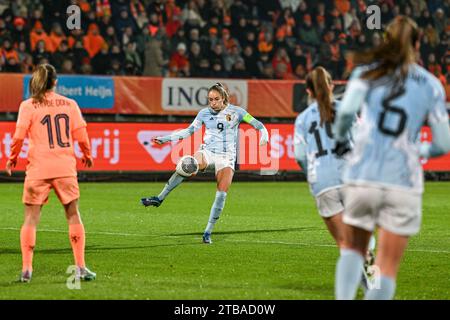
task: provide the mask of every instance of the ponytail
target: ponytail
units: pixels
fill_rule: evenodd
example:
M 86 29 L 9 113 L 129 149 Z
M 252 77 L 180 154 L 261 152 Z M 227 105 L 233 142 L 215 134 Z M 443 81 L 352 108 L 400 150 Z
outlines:
M 208 89 L 208 93 L 213 90 L 218 91 L 221 96 L 223 100 L 224 98 L 224 104 L 226 107 L 229 103 L 229 93 L 221 83 L 218 82 L 216 83 Z
M 383 42 L 378 46 L 362 52 L 351 52 L 348 57 L 356 64 L 369 64 L 374 62 L 379 64 L 377 66 L 363 73 L 362 78 L 369 80 L 376 80 L 387 75 L 392 75 L 398 67 L 401 78 L 405 78 L 408 71 L 409 64 L 414 63 L 416 59 L 415 46 L 419 38 L 419 30 L 416 23 L 411 19 L 405 16 L 399 15 L 387 26 Z
M 29 84 L 29 88 L 32 99 L 36 102 L 41 103 L 43 102 L 46 92 L 50 90 L 54 87 L 56 79 L 56 70 L 52 65 L 48 64 L 41 64 L 36 67 L 33 73 Z
M 322 67 L 318 67 L 308 74 L 306 78 L 306 82 L 307 88 L 311 91 L 313 98 L 315 98 L 318 104 L 320 116 L 320 125 L 322 126 L 325 121 L 331 123 L 334 121 L 335 111 L 332 105 L 333 95 L 331 89 L 332 80 L 330 74 Z

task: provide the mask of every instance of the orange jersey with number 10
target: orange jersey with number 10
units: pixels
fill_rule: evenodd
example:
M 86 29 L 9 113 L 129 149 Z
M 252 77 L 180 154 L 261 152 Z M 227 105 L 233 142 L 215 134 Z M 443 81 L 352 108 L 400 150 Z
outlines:
M 33 180 L 75 176 L 77 175 L 76 166 L 76 159 L 73 148 L 73 133 L 77 130 L 86 127 L 86 123 L 83 118 L 78 104 L 73 100 L 65 97 L 54 92 L 47 92 L 43 103 L 34 103 L 32 99 L 28 99 L 22 102 L 20 106 L 16 127 L 26 130 L 29 141 L 28 163 L 26 170 L 27 179 Z M 24 137 L 14 137 L 17 139 L 23 139 Z

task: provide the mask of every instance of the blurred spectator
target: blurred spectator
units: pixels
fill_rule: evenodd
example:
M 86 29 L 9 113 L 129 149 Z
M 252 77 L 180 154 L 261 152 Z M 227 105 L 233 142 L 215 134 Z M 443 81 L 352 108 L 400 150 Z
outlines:
M 412 7 L 413 14 L 413 18 L 418 18 L 422 12 L 426 9 L 427 9 L 427 4 L 425 0 L 416 0 L 412 1 L 409 1 L 409 2 Z
M 104 40 L 108 45 L 110 47 L 114 44 L 119 43 L 119 41 L 114 28 L 113 26 L 108 26 L 106 29 Z
M 221 61 L 216 59 L 217 60 L 213 60 L 212 67 L 212 75 L 213 73 L 214 77 L 221 78 L 227 78 L 228 76 L 228 74 L 225 69 L 224 71 L 223 65 Z
M 295 70 L 300 63 L 302 65 L 305 70 L 306 68 L 307 63 L 307 59 L 306 55 L 304 55 L 302 47 L 300 44 L 296 44 L 294 49 L 291 55 L 290 56 L 291 58 L 292 68 Z
M 74 56 L 74 60 L 73 58 L 74 65 L 76 72 L 80 72 L 81 70 L 82 65 L 90 63 L 90 59 L 89 54 L 86 49 L 85 49 L 81 40 L 77 40 L 74 45 L 72 49 Z
M 206 78 L 213 77 L 213 74 L 211 70 L 209 60 L 205 58 L 202 58 L 199 63 L 199 67 L 198 68 L 191 71 L 191 76 L 194 77 L 199 77 Z
M 433 24 L 434 22 L 428 9 L 424 9 L 421 14 L 417 21 L 416 21 L 419 27 L 423 28 L 425 27 L 429 24 Z
M 19 61 L 19 57 L 18 53 L 14 47 L 12 45 L 11 39 L 7 38 L 5 39 L 4 39 L 2 47 L 1 52 L 2 57 L 5 59 L 5 62 L 12 58 L 17 62 Z
M 231 69 L 230 75 L 230 78 L 241 79 L 247 79 L 251 78 L 251 75 L 250 74 L 246 69 L 245 63 L 243 59 L 244 58 L 240 58 L 236 60 Z
M 3 70 L 4 72 L 15 73 L 20 73 L 21 71 L 21 67 L 17 58 L 12 56 L 7 59 L 4 68 L 3 66 Z
M 57 50 L 61 42 L 62 41 L 66 39 L 66 35 L 65 35 L 61 26 L 58 22 L 55 22 L 52 27 L 51 32 L 49 38 L 51 44 L 51 48 L 49 48 L 49 51 L 54 52 Z
M 81 74 L 86 75 L 91 75 L 92 73 L 92 66 L 89 64 L 83 64 L 80 69 L 81 73 Z
M 227 72 L 230 72 L 233 66 L 237 61 L 238 60 L 243 60 L 242 56 L 240 54 L 240 50 L 237 45 L 234 45 L 226 55 L 225 53 L 224 62 L 224 67 Z
M 126 74 L 131 75 L 141 75 L 142 73 L 142 67 L 143 67 L 141 59 L 139 55 L 136 51 L 136 44 L 133 42 L 129 42 L 126 46 L 124 51 L 125 61 L 125 70 Z
M 200 62 L 203 59 L 202 50 L 198 42 L 192 42 L 189 47 L 189 54 L 190 68 L 190 72 L 192 75 L 192 71 L 199 68 Z
M 73 47 L 77 41 L 81 41 L 79 42 L 83 43 L 84 33 L 82 29 L 74 29 L 70 32 L 70 36 L 68 38 L 68 42 L 69 48 L 73 48 Z
M 260 36 L 259 34 L 258 49 L 261 54 L 270 54 L 274 48 L 273 43 L 273 36 L 271 32 L 261 32 Z
M 128 11 L 125 7 L 120 9 L 119 17 L 116 19 L 114 24 L 116 33 L 117 33 L 119 39 L 122 39 L 122 36 L 125 31 L 126 28 L 129 27 L 134 31 L 135 29 L 135 21 L 134 23 L 132 16 L 131 18 Z
M 92 72 L 95 74 L 102 75 L 106 75 L 107 72 L 110 64 L 109 46 L 105 42 L 102 46 L 100 51 L 93 57 L 91 61 L 93 68 Z
M 217 44 L 221 41 L 220 40 L 218 37 L 218 32 L 217 28 L 213 27 L 210 27 L 208 31 L 209 35 L 209 39 L 207 41 L 207 46 L 208 48 L 212 48 Z
M 59 73 L 62 68 L 63 63 L 65 59 L 73 60 L 74 56 L 68 45 L 68 44 L 67 40 L 62 40 L 59 45 L 58 49 L 53 53 L 50 60 L 53 65 L 56 69 Z
M 434 26 L 437 34 L 439 35 L 446 29 L 448 21 L 448 19 L 444 12 L 445 11 L 441 8 L 438 8 L 433 18 L 434 18 Z
M 425 66 L 427 70 L 433 74 L 439 74 L 442 70 L 441 66 L 440 65 L 436 60 L 435 54 L 434 53 L 430 53 L 428 56 Z
M 121 64 L 119 60 L 115 59 L 111 61 L 111 63 L 110 67 L 107 72 L 107 75 L 116 76 L 121 76 L 125 75 L 125 71 L 123 69 Z
M 128 26 L 127 27 L 126 26 L 122 35 L 121 43 L 122 47 L 124 47 L 130 42 L 134 42 L 136 41 L 136 37 L 132 27 Z
M 181 10 L 179 6 L 177 6 L 174 0 L 167 0 L 166 3 L 165 9 L 165 13 L 167 17 L 166 30 L 167 35 L 169 38 L 173 36 L 176 32 L 182 25 L 181 16 Z
M 32 73 L 32 72 L 34 68 L 33 58 L 30 54 L 26 54 L 28 55 L 24 56 L 24 60 L 21 63 L 21 72 L 24 73 L 28 73 L 26 74 Z
M 261 75 L 262 80 L 263 79 L 275 79 L 275 72 L 271 64 L 265 64 L 263 67 Z
M 98 26 L 94 23 L 90 25 L 89 25 L 87 34 L 83 39 L 83 43 L 84 47 L 88 53 L 90 58 L 92 58 L 100 51 L 102 47 L 105 43 L 105 41 L 101 35 L 100 35 Z
M 144 76 L 148 76 L 159 77 L 164 76 L 162 71 L 164 66 L 167 65 L 168 61 L 164 59 L 162 49 L 162 42 L 158 37 L 154 37 L 149 40 L 146 44 L 145 49 L 145 62 L 143 74 Z
M 35 65 L 40 63 L 38 62 L 40 61 L 45 58 L 45 59 L 49 60 L 50 56 L 50 52 L 49 52 L 46 47 L 46 43 L 44 40 L 40 40 L 36 43 L 35 48 L 35 49 L 32 53 L 33 57 L 33 61 Z
M 215 44 L 212 51 L 210 54 L 210 61 L 219 61 L 222 66 L 223 66 L 225 56 L 224 52 L 223 47 L 220 43 L 216 43 L 216 46 Z
M 130 3 L 130 9 L 131 15 L 134 20 L 136 23 L 138 28 L 141 29 L 148 21 L 147 14 L 144 6 L 140 0 L 131 0 Z
M 155 13 L 151 13 L 150 16 L 149 22 L 145 26 L 148 30 L 150 35 L 153 37 L 157 34 L 161 27 L 159 16 Z
M 65 59 L 62 64 L 61 67 L 61 74 L 75 74 L 75 70 L 73 68 L 73 60 L 69 59 Z
M 19 63 L 23 63 L 25 60 L 27 56 L 30 56 L 29 51 L 26 45 L 26 42 L 24 41 L 20 41 L 17 45 L 17 51 L 18 55 Z
M 51 51 L 52 47 L 52 44 L 49 38 L 47 33 L 44 30 L 42 23 L 38 20 L 34 25 L 30 33 L 30 48 L 32 52 L 36 49 L 36 45 L 39 41 L 43 41 L 47 50 Z M 0 31 L 1 29 L 1 19 L 0 21 Z
M 434 51 L 429 42 L 428 37 L 425 33 L 422 37 L 422 40 L 420 48 L 420 53 L 421 59 L 423 64 L 426 65 L 427 60 L 430 53 Z
M 29 51 L 30 45 L 30 37 L 29 32 L 26 27 L 26 22 L 24 18 L 20 17 L 16 17 L 14 20 L 13 25 L 14 27 L 11 33 L 14 43 L 17 44 L 21 42 L 25 42 L 26 47 Z
M 275 71 L 275 77 L 278 79 L 291 79 L 293 78 L 292 67 L 290 59 L 285 48 L 283 47 L 279 47 L 281 48 L 278 48 L 272 60 L 272 64 L 273 68 Z
M 196 2 L 193 0 L 189 0 L 186 5 L 182 11 L 181 18 L 182 22 L 188 26 L 189 27 L 204 27 L 206 23 L 201 16 Z
M 222 31 L 222 37 L 221 41 L 224 47 L 226 53 L 230 53 L 234 48 L 237 48 L 239 52 L 240 48 L 238 41 L 235 38 L 231 37 L 231 35 L 229 29 L 225 28 Z
M 123 61 L 124 57 L 120 47 L 118 43 L 114 44 L 110 47 L 110 60 L 113 61 L 111 60 Z
M 305 80 L 306 78 L 307 73 L 306 69 L 303 65 L 299 64 L 294 68 L 294 75 L 297 79 L 301 80 Z
M 187 39 L 185 34 L 185 30 L 183 28 L 179 28 L 181 29 L 178 29 L 175 35 L 171 37 L 170 42 L 170 51 L 171 53 L 175 51 L 176 51 L 177 47 L 179 43 L 187 43 Z
M 172 55 L 170 59 L 169 66 L 170 70 L 175 71 L 173 75 L 173 76 L 181 74 L 189 75 L 189 65 L 190 67 L 189 60 L 187 54 L 187 49 L 185 43 L 179 43 L 176 52 Z
M 254 77 L 255 78 L 259 77 L 260 72 L 257 63 L 257 58 L 254 50 L 252 46 L 248 45 L 244 47 L 243 54 L 244 63 L 247 71 L 249 72 L 250 77 Z
M 432 48 L 436 47 L 439 42 L 439 35 L 436 30 L 436 29 L 433 28 L 432 24 L 428 24 L 425 28 L 424 33 L 428 38 L 430 44 Z
M 300 40 L 304 45 L 312 47 L 320 46 L 320 42 L 319 35 L 315 28 L 313 27 L 312 22 L 311 15 L 307 14 L 303 16 L 303 24 L 302 24 L 298 27 L 297 28 L 298 36 Z

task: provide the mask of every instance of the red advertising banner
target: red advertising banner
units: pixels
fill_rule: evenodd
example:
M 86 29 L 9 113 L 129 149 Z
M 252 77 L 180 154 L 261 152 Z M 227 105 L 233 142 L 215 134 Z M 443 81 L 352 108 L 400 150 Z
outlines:
M 210 86 L 219 81 L 226 86 L 230 94 L 230 103 L 244 107 L 251 114 L 257 117 L 273 117 L 294 118 L 297 113 L 293 111 L 298 109 L 298 104 L 306 104 L 298 100 L 299 96 L 305 96 L 304 88 L 300 94 L 295 88 L 301 86 L 304 80 L 246 80 L 224 79 L 177 78 L 122 77 L 63 75 L 59 77 L 57 91 L 74 99 L 78 102 L 84 113 L 129 114 L 154 115 L 196 115 L 199 110 L 207 106 L 207 91 Z M 17 112 L 21 101 L 27 96 L 25 87 L 29 80 L 30 76 L 21 74 L 0 74 L 0 112 Z M 450 99 L 449 95 L 450 85 L 447 85 L 447 99 Z M 336 81 L 335 84 L 343 84 L 343 81 Z
M 202 142 L 203 133 L 201 129 L 188 139 L 161 145 L 155 145 L 151 143 L 151 138 L 156 136 L 165 135 L 177 130 L 187 127 L 186 123 L 169 124 L 155 123 L 88 123 L 88 129 L 95 166 L 88 171 L 171 171 L 175 169 L 175 165 L 181 156 L 195 153 Z M 237 162 L 239 170 L 252 171 L 259 171 L 263 174 L 273 174 L 279 171 L 300 170 L 294 159 L 293 136 L 293 124 L 266 124 L 270 136 L 270 143 L 266 146 L 259 146 L 259 132 L 247 124 L 240 125 Z M 15 122 L 0 122 L 0 170 L 4 169 L 9 154 L 15 127 Z M 432 171 L 450 171 L 450 155 L 449 155 L 424 162 L 424 169 Z M 25 170 L 28 147 L 27 140 L 22 149 L 16 170 Z M 430 129 L 424 128 L 422 134 L 423 140 L 431 140 Z M 80 160 L 82 155 L 77 143 L 75 143 L 75 154 Z M 80 161 L 77 166 L 81 170 L 85 170 Z
M 16 74 L 0 73 L 0 88 L 1 86 L 0 95 L 0 112 L 18 112 L 19 106 L 23 99 L 23 82 L 24 74 Z

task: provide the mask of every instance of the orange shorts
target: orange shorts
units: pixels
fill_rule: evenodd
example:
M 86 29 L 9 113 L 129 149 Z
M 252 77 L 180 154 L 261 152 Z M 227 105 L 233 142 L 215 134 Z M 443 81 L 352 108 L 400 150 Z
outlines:
M 51 189 L 53 188 L 57 196 L 62 204 L 65 205 L 79 198 L 80 195 L 77 177 L 60 177 L 62 178 L 57 178 L 41 180 L 25 180 L 22 200 L 24 204 L 38 205 L 42 205 L 48 202 L 48 197 Z

